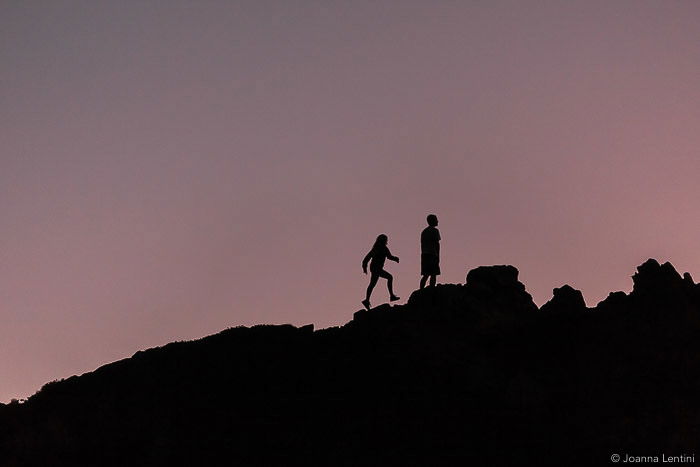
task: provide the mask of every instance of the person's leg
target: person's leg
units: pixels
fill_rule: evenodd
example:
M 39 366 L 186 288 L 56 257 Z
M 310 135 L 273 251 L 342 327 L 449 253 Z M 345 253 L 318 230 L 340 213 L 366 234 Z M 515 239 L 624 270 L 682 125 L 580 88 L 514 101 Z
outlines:
M 393 301 L 400 299 L 394 294 L 393 289 L 393 277 L 391 274 L 384 270 L 383 270 L 379 273 L 380 277 L 387 278 L 387 284 L 388 290 L 390 294 L 390 300 Z
M 372 292 L 378 280 L 379 276 L 379 275 L 374 272 L 371 272 L 370 281 L 366 291 L 366 299 L 362 302 L 369 310 L 370 304 L 369 300 Z
M 430 278 L 430 286 L 433 287 L 436 285 L 436 275 L 431 275 Z
M 420 289 L 422 289 L 424 288 L 426 283 L 429 276 L 427 275 L 422 275 L 420 282 Z

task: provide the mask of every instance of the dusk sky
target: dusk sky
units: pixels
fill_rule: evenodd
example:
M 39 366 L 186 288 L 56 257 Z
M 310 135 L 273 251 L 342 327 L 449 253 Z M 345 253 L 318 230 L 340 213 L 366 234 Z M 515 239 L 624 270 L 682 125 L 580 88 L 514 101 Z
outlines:
M 634 268 L 651 256 L 700 277 L 700 158 L 700 2 L 695 0 L 469 1 L 60 1 L 6 0 L 0 8 L 0 402 L 30 396 L 48 381 L 86 372 L 146 348 L 212 334 L 229 327 L 262 323 L 314 324 L 319 328 L 345 324 L 361 306 L 368 279 L 360 264 L 378 234 L 385 233 L 400 264 L 387 262 L 402 304 L 419 285 L 420 236 L 429 212 L 440 217 L 442 283 L 463 283 L 468 270 L 481 265 L 512 264 L 539 306 L 551 298 L 553 288 L 569 282 L 592 307 L 614 290 L 631 291 Z M 373 293 L 374 305 L 389 300 L 383 279 Z

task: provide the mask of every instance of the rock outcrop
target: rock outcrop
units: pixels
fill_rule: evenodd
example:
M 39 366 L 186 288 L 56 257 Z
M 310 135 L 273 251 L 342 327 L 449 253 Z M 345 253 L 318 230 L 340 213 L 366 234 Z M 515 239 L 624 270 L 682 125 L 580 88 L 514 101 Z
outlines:
M 573 313 L 586 311 L 587 309 L 583 295 L 581 291 L 577 290 L 567 284 L 561 287 L 553 289 L 553 298 L 541 307 L 540 311 L 547 313 Z

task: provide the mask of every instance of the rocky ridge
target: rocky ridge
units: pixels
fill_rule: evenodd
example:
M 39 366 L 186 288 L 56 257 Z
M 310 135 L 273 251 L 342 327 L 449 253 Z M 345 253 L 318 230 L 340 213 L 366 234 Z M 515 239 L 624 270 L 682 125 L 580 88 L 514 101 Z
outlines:
M 682 277 L 671 264 L 650 259 L 636 269 L 632 293 L 614 292 L 592 309 L 587 307 L 580 292 L 567 285 L 553 290 L 553 298 L 538 310 L 513 266 L 487 266 L 469 271 L 465 284 L 447 284 L 414 292 L 406 304 L 358 311 L 346 326 L 319 330 L 288 325 L 232 328 L 200 340 L 176 343 L 136 353 L 133 357 L 104 366 L 91 373 L 50 383 L 23 404 L 0 405 L 0 464 L 8 466 L 245 465 L 525 465 L 605 465 L 612 455 L 685 455 L 696 452 L 700 436 L 700 288 L 687 273 Z

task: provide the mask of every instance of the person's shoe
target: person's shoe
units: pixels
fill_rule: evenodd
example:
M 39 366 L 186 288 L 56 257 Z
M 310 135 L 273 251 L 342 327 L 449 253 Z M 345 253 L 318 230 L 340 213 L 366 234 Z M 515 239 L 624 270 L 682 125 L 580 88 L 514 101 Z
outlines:
M 396 301 L 400 299 L 400 297 L 394 295 L 390 297 L 390 301 Z
M 366 299 L 361 302 L 365 307 L 368 311 L 370 308 L 370 303 L 368 299 Z

